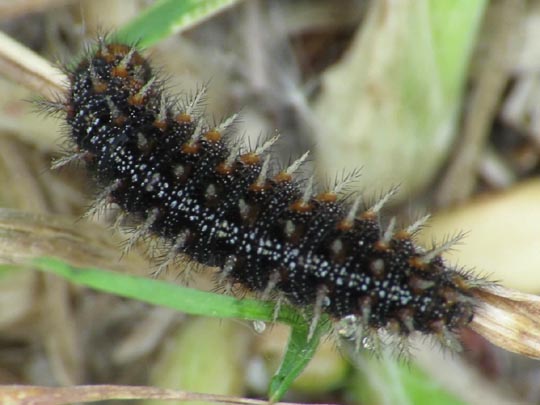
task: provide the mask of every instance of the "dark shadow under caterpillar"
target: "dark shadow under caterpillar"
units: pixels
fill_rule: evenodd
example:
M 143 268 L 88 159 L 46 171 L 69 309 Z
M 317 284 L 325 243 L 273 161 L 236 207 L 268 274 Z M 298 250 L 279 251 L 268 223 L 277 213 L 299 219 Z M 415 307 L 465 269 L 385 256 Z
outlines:
M 471 322 L 476 304 L 472 292 L 476 280 L 447 265 L 439 254 L 446 246 L 426 251 L 415 244 L 412 237 L 420 223 L 394 233 L 394 222 L 382 230 L 378 214 L 389 195 L 370 208 L 362 211 L 360 198 L 350 203 L 338 199 L 338 189 L 314 194 L 312 182 L 302 186 L 293 176 L 302 159 L 288 168 L 274 170 L 270 167 L 269 142 L 253 151 L 243 151 L 224 136 L 233 118 L 213 128 L 194 112 L 192 103 L 180 108 L 169 96 L 147 60 L 132 46 L 100 40 L 96 47 L 69 72 L 69 89 L 66 99 L 57 106 L 66 116 L 70 140 L 75 146 L 75 158 L 83 160 L 96 182 L 106 203 L 113 203 L 139 225 L 137 234 L 160 237 L 167 244 L 170 258 L 184 253 L 198 263 L 220 267 L 223 285 L 238 285 L 265 299 L 285 299 L 293 305 L 312 311 L 314 326 L 323 312 L 339 323 L 341 334 L 358 342 L 369 334 L 384 330 L 395 336 L 405 337 L 414 332 L 438 336 L 446 346 L 453 342 L 457 331 Z

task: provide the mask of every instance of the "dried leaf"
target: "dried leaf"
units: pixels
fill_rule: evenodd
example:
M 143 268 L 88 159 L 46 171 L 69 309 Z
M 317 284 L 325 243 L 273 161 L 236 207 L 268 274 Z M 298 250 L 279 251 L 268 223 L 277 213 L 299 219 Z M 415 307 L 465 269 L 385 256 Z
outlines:
M 530 357 L 540 359 L 540 297 L 499 286 L 494 285 L 484 287 L 474 292 L 480 303 L 476 309 L 474 318 L 471 324 L 471 328 L 496 345 L 509 351 Z

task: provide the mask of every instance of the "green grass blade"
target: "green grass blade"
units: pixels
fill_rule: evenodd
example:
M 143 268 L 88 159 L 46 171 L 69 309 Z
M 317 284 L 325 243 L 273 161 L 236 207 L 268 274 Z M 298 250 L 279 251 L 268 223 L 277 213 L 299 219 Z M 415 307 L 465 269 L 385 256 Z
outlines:
M 250 299 L 237 299 L 233 297 L 193 289 L 154 279 L 123 274 L 95 268 L 81 268 L 73 267 L 60 260 L 53 258 L 39 258 L 32 262 L 38 269 L 54 273 L 72 282 L 116 295 L 170 308 L 190 314 L 222 318 L 236 318 L 248 320 L 273 321 L 274 304 Z M 297 317 L 294 310 L 285 306 L 280 313 L 278 320 L 288 323 L 294 322 Z
M 272 380 L 269 392 L 272 400 L 278 401 L 310 361 L 317 349 L 321 336 L 327 333 L 330 327 L 328 320 L 321 320 L 311 340 L 308 341 L 308 325 L 304 317 L 291 307 L 282 306 L 276 319 L 274 319 L 274 304 L 250 299 L 237 299 L 233 297 L 193 289 L 154 279 L 130 275 L 94 268 L 82 268 L 74 267 L 61 260 L 53 258 L 39 258 L 31 262 L 37 269 L 53 273 L 74 283 L 117 295 L 156 305 L 163 306 L 194 315 L 222 318 L 234 318 L 255 321 L 273 322 L 276 320 L 291 325 L 291 336 L 281 365 Z
M 161 0 L 149 7 L 117 32 L 115 36 L 120 40 L 130 43 L 137 43 L 143 47 L 152 45 L 173 34 L 187 29 L 196 25 L 240 1 L 238 0 Z
M 271 381 L 269 389 L 269 394 L 270 402 L 276 402 L 280 400 L 294 381 L 305 368 L 314 355 L 319 345 L 321 337 L 329 332 L 331 325 L 327 318 L 325 320 L 320 321 L 311 339 L 308 339 L 309 329 L 307 324 L 294 325 L 292 327 L 285 355 L 279 368 Z

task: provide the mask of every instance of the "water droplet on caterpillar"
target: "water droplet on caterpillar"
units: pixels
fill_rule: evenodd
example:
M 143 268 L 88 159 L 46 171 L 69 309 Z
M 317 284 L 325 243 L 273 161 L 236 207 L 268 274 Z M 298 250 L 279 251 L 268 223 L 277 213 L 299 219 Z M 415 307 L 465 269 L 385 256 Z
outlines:
M 258 334 L 262 334 L 266 329 L 266 323 L 263 321 L 253 321 L 252 324 L 254 331 Z

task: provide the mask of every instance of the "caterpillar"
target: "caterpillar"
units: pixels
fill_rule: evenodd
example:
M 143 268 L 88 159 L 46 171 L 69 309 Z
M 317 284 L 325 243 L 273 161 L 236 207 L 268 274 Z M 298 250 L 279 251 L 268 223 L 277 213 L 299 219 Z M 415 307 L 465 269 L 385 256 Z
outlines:
M 340 198 L 341 183 L 331 190 L 316 190 L 313 180 L 301 181 L 296 173 L 307 155 L 303 156 L 288 167 L 275 167 L 270 151 L 276 137 L 250 150 L 232 139 L 235 116 L 210 126 L 196 109 L 201 92 L 190 102 L 181 104 L 165 90 L 166 81 L 159 78 L 151 64 L 135 46 L 102 38 L 68 73 L 69 89 L 64 99 L 54 104 L 53 109 L 64 114 L 73 151 L 54 165 L 59 166 L 75 160 L 83 161 L 100 191 L 98 204 L 115 204 L 138 227 L 129 245 L 140 237 L 151 236 L 160 239 L 168 252 L 159 269 L 165 268 L 179 255 L 185 255 L 195 262 L 219 268 L 218 284 L 226 288 L 240 287 L 265 300 L 285 301 L 313 314 L 311 332 L 324 313 L 336 322 L 341 336 L 359 343 L 367 336 L 385 333 L 402 338 L 418 333 L 438 338 L 446 346 L 455 346 L 458 331 L 473 320 L 476 301 L 473 291 L 478 281 L 473 276 L 448 265 L 440 255 L 454 240 L 428 250 L 417 245 L 413 237 L 423 224 L 421 220 L 404 229 L 396 230 L 394 219 L 385 228 L 381 225 L 380 212 L 393 193 L 388 193 L 372 206 L 364 209 L 361 196 L 350 199 Z

